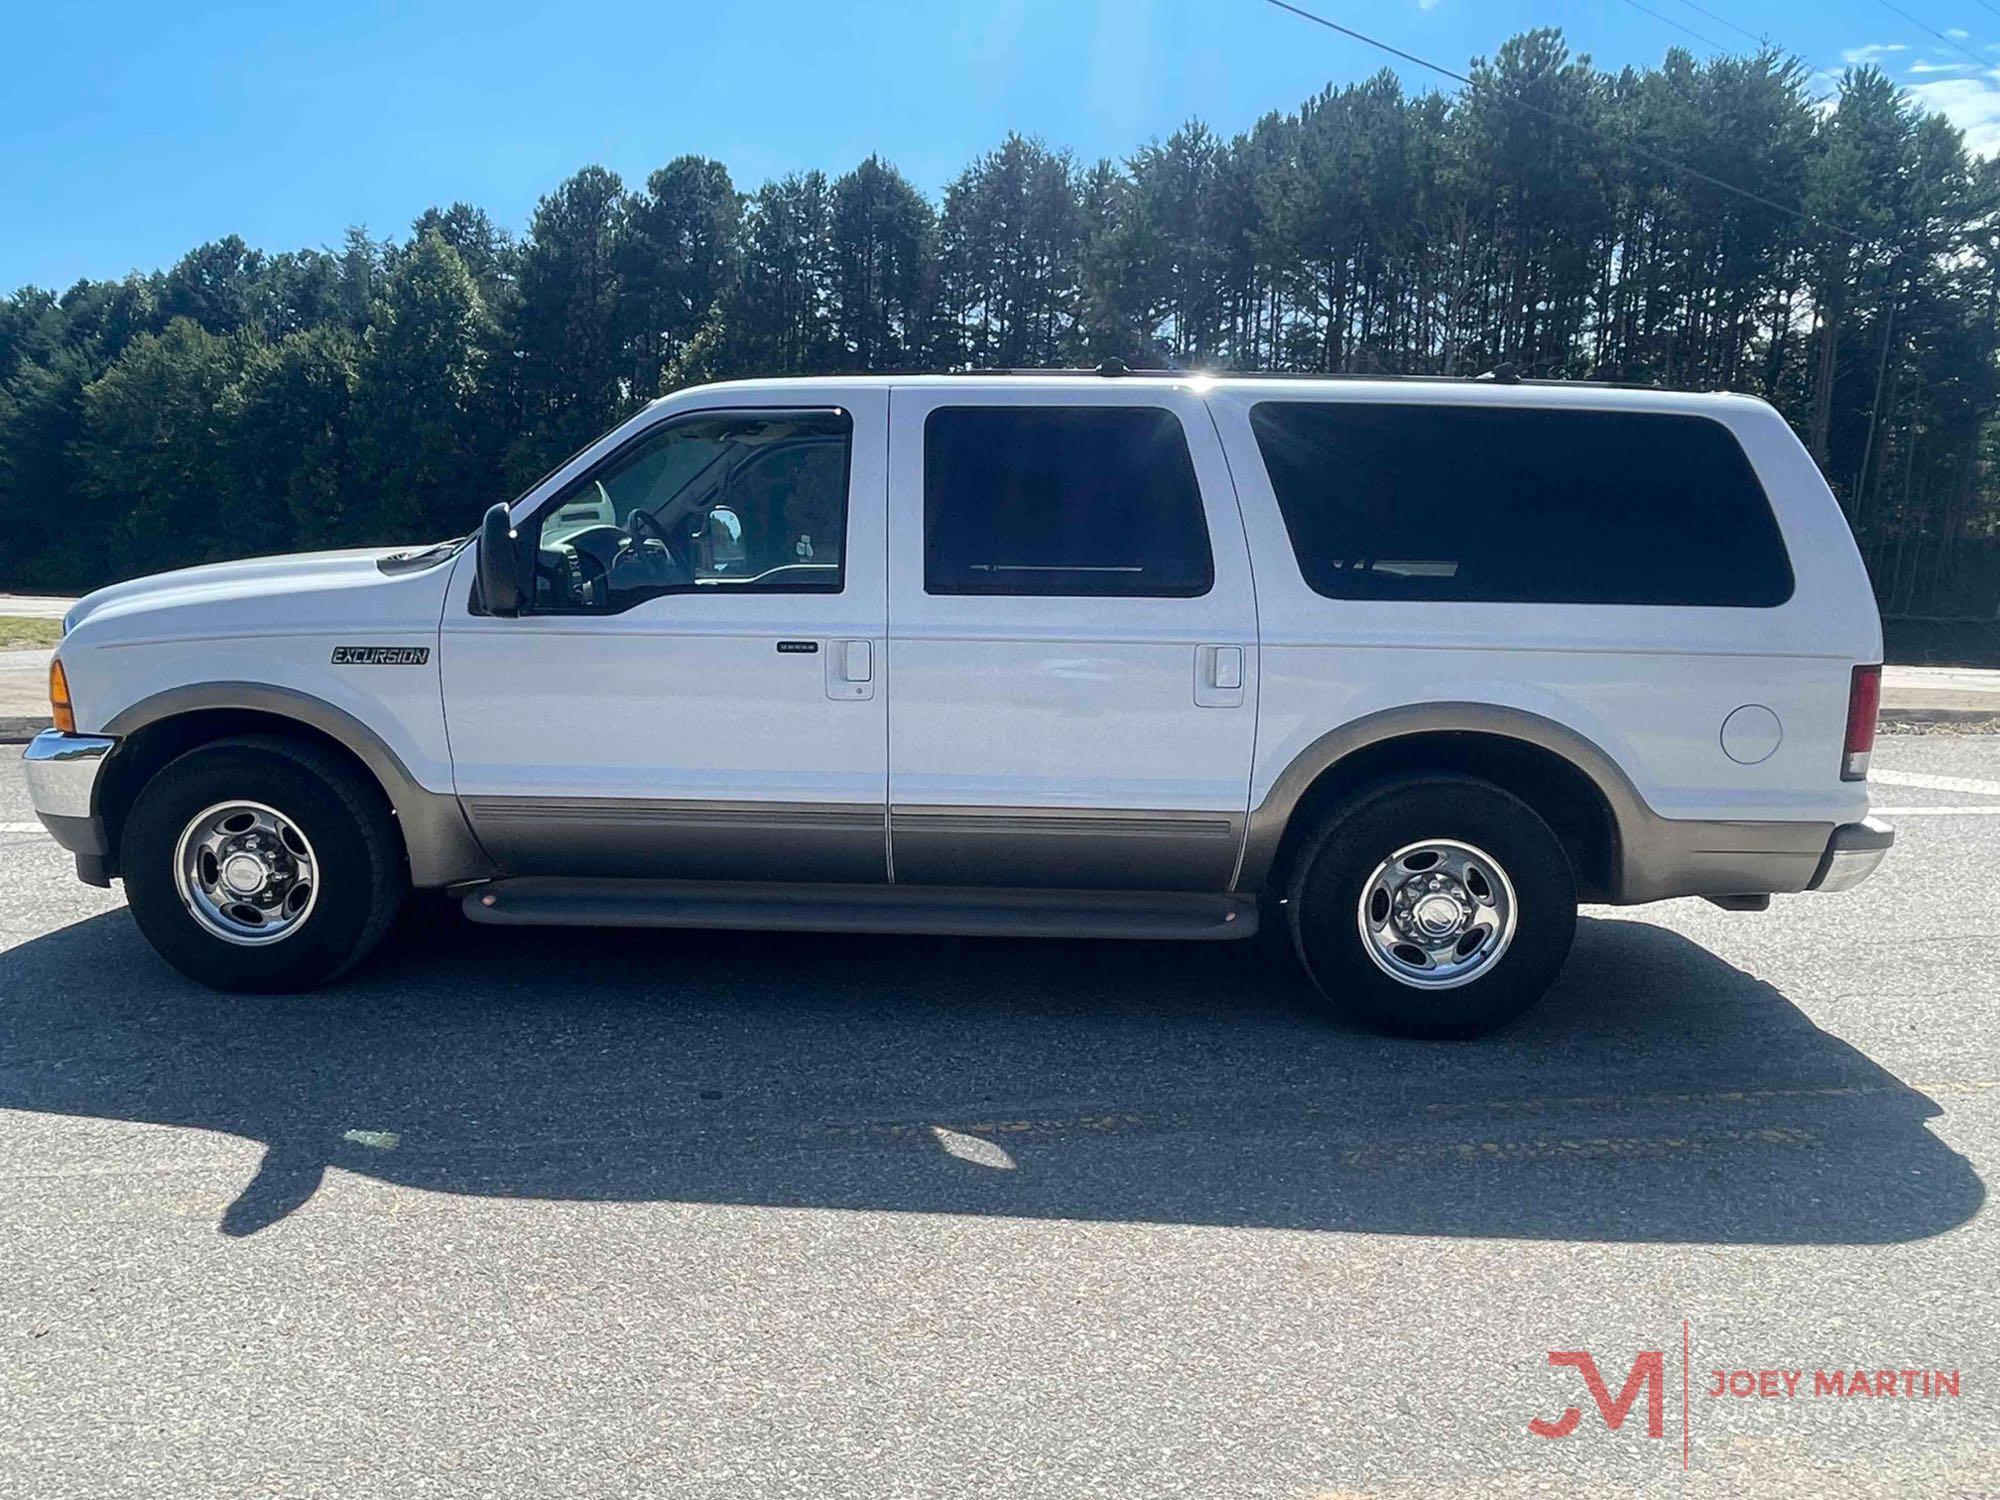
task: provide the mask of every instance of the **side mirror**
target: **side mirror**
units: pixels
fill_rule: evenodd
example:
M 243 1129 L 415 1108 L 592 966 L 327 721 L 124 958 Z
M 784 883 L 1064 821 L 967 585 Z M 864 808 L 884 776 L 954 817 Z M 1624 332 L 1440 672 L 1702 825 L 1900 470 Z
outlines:
M 498 616 L 517 616 L 521 605 L 521 587 L 517 542 L 508 505 L 496 502 L 484 515 L 476 544 L 476 575 L 482 604 L 487 613 Z

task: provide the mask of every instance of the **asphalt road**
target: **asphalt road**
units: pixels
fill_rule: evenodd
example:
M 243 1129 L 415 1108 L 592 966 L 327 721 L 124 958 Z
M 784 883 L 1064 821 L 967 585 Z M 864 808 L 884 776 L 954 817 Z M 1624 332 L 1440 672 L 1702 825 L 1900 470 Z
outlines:
M 1988 1493 L 2000 1488 L 2000 1246 L 1984 1183 L 2000 1166 L 2000 737 L 1884 740 L 1878 805 L 1912 808 L 1886 870 L 1861 891 L 1732 916 L 1693 901 L 1588 917 L 1558 992 L 1503 1036 L 1463 1046 L 1388 1042 L 1330 1024 L 1270 949 L 861 938 L 476 930 L 425 908 L 360 976 L 314 998 L 226 999 L 184 984 L 152 958 L 113 894 L 81 888 L 30 819 L 15 765 L 0 772 L 0 1159 L 0 1494 L 38 1497 L 265 1495 L 1183 1496 Z M 1643 1352 L 1660 1352 L 1662 1437 L 1650 1438 L 1645 1388 L 1617 1433 L 1551 1351 L 1590 1350 L 1614 1398 Z M 1959 1370 L 1960 1396 L 1813 1397 L 1815 1370 Z M 1805 1372 L 1795 1397 L 1708 1397 L 1714 1368 Z M 1577 1430 L 1552 1441 L 1527 1428 L 1575 1406 Z

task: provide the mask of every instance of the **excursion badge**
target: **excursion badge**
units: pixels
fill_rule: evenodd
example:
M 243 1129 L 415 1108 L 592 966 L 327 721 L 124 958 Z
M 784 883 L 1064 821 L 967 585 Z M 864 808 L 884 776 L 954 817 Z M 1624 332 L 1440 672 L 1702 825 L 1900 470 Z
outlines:
M 332 652 L 332 665 L 419 666 L 427 664 L 430 650 L 427 646 L 335 646 Z

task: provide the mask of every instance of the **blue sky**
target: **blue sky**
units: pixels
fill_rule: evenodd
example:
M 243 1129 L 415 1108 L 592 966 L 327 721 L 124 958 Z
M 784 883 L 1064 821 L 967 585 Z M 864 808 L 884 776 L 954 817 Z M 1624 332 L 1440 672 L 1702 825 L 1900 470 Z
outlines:
M 794 168 L 844 169 L 877 150 L 931 193 L 1011 128 L 1091 157 L 1121 156 L 1193 115 L 1228 133 L 1325 85 L 1367 76 L 1388 59 L 1255 0 L 731 0 L 569 3 L 523 0 L 307 4 L 27 0 L 7 22 L 9 91 L 0 106 L 0 289 L 161 267 L 198 242 L 234 231 L 267 250 L 335 244 L 349 223 L 397 237 L 424 206 L 468 199 L 518 231 L 539 196 L 581 164 L 600 162 L 632 181 L 683 151 L 719 157 L 745 188 Z M 1532 25 L 1555 25 L 1600 63 L 1653 62 L 1672 44 L 1711 52 L 1670 20 L 1735 50 L 1752 44 L 1701 10 L 1763 33 L 1825 70 L 1869 58 L 1967 128 L 1977 150 L 2000 152 L 2000 16 L 1977 0 L 1896 0 L 1899 8 L 1972 50 L 1980 63 L 1870 0 L 1601 0 L 1301 0 L 1309 8 L 1455 68 Z M 1433 80 L 1398 64 L 1414 87 Z

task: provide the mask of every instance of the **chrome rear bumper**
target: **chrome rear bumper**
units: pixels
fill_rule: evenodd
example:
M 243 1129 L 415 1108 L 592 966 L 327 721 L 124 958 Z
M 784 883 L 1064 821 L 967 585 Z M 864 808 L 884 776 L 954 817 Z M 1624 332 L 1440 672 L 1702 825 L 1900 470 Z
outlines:
M 1841 825 L 1834 829 L 1817 869 L 1806 889 L 1823 892 L 1844 891 L 1857 886 L 1869 877 L 1881 863 L 1894 842 L 1894 828 L 1878 819 L 1870 817 L 1861 822 Z

